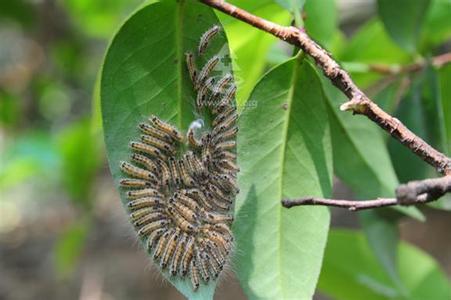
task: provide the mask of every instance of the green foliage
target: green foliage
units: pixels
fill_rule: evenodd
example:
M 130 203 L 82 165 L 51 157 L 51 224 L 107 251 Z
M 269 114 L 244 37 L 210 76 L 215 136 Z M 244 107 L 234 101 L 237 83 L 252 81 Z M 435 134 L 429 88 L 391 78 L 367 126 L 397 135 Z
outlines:
M 275 2 L 281 6 L 292 13 L 293 13 L 296 11 L 301 11 L 303 8 L 307 0 L 274 0 L 274 2 Z
M 307 0 L 304 7 L 304 12 L 306 13 L 305 28 L 308 34 L 314 39 L 327 49 L 331 48 L 335 33 L 336 34 L 338 22 L 337 17 L 337 11 L 334 0 Z
M 451 1 L 447 0 L 432 0 L 423 27 L 422 42 L 422 48 L 425 52 L 433 50 L 434 47 L 438 46 L 445 41 L 451 39 L 451 20 L 450 16 L 451 8 Z
M 437 106 L 436 109 L 442 109 L 438 114 L 440 118 L 443 115 L 440 125 L 439 130 L 446 132 L 441 135 L 443 139 L 442 142 L 444 147 L 443 151 L 449 155 L 451 155 L 451 86 L 449 83 L 451 76 L 451 65 L 447 65 L 441 69 L 438 73 L 439 79 L 439 95 L 436 95 L 436 97 L 440 97 L 439 102 L 434 104 Z M 446 149 L 445 144 L 448 144 Z
M 14 128 L 17 124 L 19 117 L 18 118 L 19 112 L 19 105 L 17 97 L 0 88 L 0 124 L 6 128 Z
M 384 30 L 382 23 L 377 19 L 372 19 L 363 25 L 342 48 L 337 54 L 336 56 L 339 60 L 347 63 L 351 62 L 363 64 L 394 64 L 396 65 L 405 63 L 409 61 L 409 55 L 393 42 Z M 349 69 L 353 79 L 360 87 L 364 88 L 381 78 L 381 75 L 372 73 L 367 70 L 363 72 L 355 72 L 351 69 Z M 382 51 L 379 49 L 385 49 Z
M 451 292 L 449 283 L 445 275 L 434 260 L 419 250 L 405 243 L 401 243 L 398 248 L 398 263 L 400 271 L 400 277 L 407 290 L 403 291 L 393 284 L 388 276 L 371 254 L 369 247 L 365 240 L 364 236 L 356 232 L 341 230 L 332 230 L 329 236 L 323 267 L 318 287 L 321 291 L 337 300 L 356 300 L 365 299 L 369 300 L 402 299 L 416 300 L 431 299 L 444 300 L 448 299 Z M 408 293 L 403 296 L 404 292 Z
M 120 160 L 127 160 L 130 155 L 129 144 L 130 140 L 140 140 L 137 125 L 153 114 L 173 124 L 182 131 L 186 131 L 190 123 L 198 117 L 194 108 L 194 90 L 185 65 L 185 52 L 196 49 L 199 37 L 214 24 L 220 23 L 211 9 L 194 1 L 163 1 L 146 6 L 138 11 L 126 21 L 114 38 L 108 50 L 103 68 L 101 83 L 101 104 L 106 147 L 110 168 L 116 183 L 122 176 L 119 167 Z M 164 272 L 165 277 L 182 293 L 190 299 L 211 299 L 216 285 L 215 281 L 201 287 L 194 294 L 189 280 L 170 277 L 168 273 Z M 230 56 L 226 37 L 222 32 L 207 52 L 207 57 L 217 53 L 224 57 Z M 224 61 L 222 66 L 224 71 L 230 70 L 230 64 Z M 121 191 L 122 201 L 126 202 L 126 196 Z M 203 58 L 203 64 L 207 58 Z
M 237 200 L 237 219 L 234 225 L 237 241 L 237 251 L 242 254 L 236 256 L 236 263 L 239 279 L 249 299 L 280 299 L 285 298 L 308 299 L 312 297 L 321 266 L 322 256 L 327 236 L 329 221 L 329 214 L 325 208 L 299 208 L 288 210 L 281 207 L 280 202 L 283 198 L 293 198 L 305 195 L 328 196 L 331 192 L 332 163 L 328 119 L 319 76 L 309 62 L 299 56 L 275 68 L 265 75 L 255 88 L 240 118 L 240 133 L 238 139 L 239 163 L 240 167 L 239 182 L 241 191 Z
M 89 35 L 100 38 L 110 36 L 111 34 L 126 14 L 131 12 L 130 8 L 132 8 L 142 2 L 141 0 L 114 0 L 116 1 L 102 0 L 93 1 L 87 0 L 59 0 L 62 5 L 64 5 L 75 23 L 85 32 Z
M 302 13 L 306 0 L 275 0 L 276 3 L 288 10 L 292 14 L 294 21 L 294 22 L 297 27 L 303 27 L 303 22 L 301 13 Z
M 0 2 L 0 19 L 9 19 L 18 21 L 21 24 L 27 27 L 29 27 L 34 23 L 35 19 L 33 12 L 33 8 L 29 1 L 23 0 L 15 0 L 13 1 L 4 1 Z
M 223 14 L 217 14 L 226 31 L 230 44 L 231 53 L 234 65 L 234 69 L 237 85 L 238 83 L 237 100 L 238 105 L 243 105 L 248 99 L 250 93 L 259 79 L 262 75 L 267 64 L 267 59 L 271 46 L 275 44 L 278 39 L 246 24 L 238 20 Z M 250 12 L 275 23 L 288 25 L 290 17 L 288 13 L 275 4 L 273 0 L 263 0 L 258 2 L 245 0 L 235 0 L 230 2 Z
M 378 0 L 378 11 L 381 18 L 388 33 L 397 44 L 410 53 L 414 53 L 417 49 L 421 30 L 421 26 L 423 23 L 429 7 L 431 0 L 417 0 L 413 1 L 409 0 Z
M 78 123 L 73 124 L 59 133 L 57 144 L 62 163 L 62 170 L 61 174 L 62 180 L 72 200 L 86 208 L 90 207 L 91 203 L 91 199 L 90 195 L 99 162 L 99 144 L 91 132 L 90 124 L 87 120 L 83 120 Z
M 420 136 L 427 142 L 435 146 L 438 150 L 447 152 L 448 142 L 444 117 L 446 110 L 441 106 L 446 103 L 441 100 L 440 85 L 436 71 L 431 68 L 427 68 L 415 78 L 411 88 L 409 92 L 401 102 L 394 115 L 399 119 L 411 130 Z M 425 163 L 403 146 L 396 141 L 389 140 L 389 147 L 396 171 L 399 177 L 402 182 L 424 178 L 435 174 L 434 169 Z M 405 168 L 408 164 L 409 168 Z
M 85 242 L 89 232 L 90 226 L 89 222 L 85 219 L 70 225 L 61 235 L 55 245 L 54 250 L 54 256 L 56 269 L 60 277 L 66 277 L 70 275 L 75 269 L 78 261 L 81 255 L 85 245 Z
M 400 240 L 398 226 L 399 216 L 394 215 L 393 212 L 388 209 L 382 209 L 378 210 L 361 212 L 360 219 L 362 224 L 363 230 L 370 248 L 390 279 L 392 283 L 399 291 L 404 296 L 406 296 L 406 291 L 399 274 L 397 260 L 397 250 Z
M 121 175 L 118 162 L 129 157 L 128 141 L 139 137 L 136 125 L 153 113 L 185 130 L 191 121 L 199 117 L 193 107 L 193 89 L 185 68 L 183 53 L 195 48 L 201 34 L 213 24 L 222 24 L 224 31 L 219 40 L 225 47 L 212 49 L 210 53 L 230 54 L 238 87 L 238 103 L 241 107 L 239 143 L 240 193 L 237 199 L 234 232 L 237 240 L 233 266 L 249 299 L 285 298 L 311 299 L 320 275 L 319 289 L 333 299 L 410 299 L 449 299 L 450 286 L 435 262 L 421 251 L 399 241 L 398 227 L 401 217 L 425 218 L 417 208 L 384 209 L 360 214 L 361 232 L 332 231 L 328 240 L 329 213 L 327 209 L 316 207 L 283 209 L 279 203 L 284 197 L 331 196 L 332 173 L 350 188 L 357 199 L 392 197 L 399 182 L 438 176 L 436 171 L 364 117 L 339 111 L 339 106 L 347 99 L 302 56 L 292 59 L 293 47 L 270 35 L 193 0 L 101 1 L 78 0 L 38 1 L 13 0 L 0 3 L 0 34 L 7 39 L 0 47 L 0 193 L 19 190 L 37 182 L 53 193 L 69 197 L 81 218 L 63 230 L 53 249 L 56 272 L 65 277 L 73 275 L 92 226 L 93 193 L 104 157 L 99 144 L 103 129 L 110 166 L 116 184 Z M 384 109 L 399 119 L 418 135 L 440 151 L 451 155 L 451 66 L 433 67 L 429 58 L 447 50 L 451 33 L 451 0 L 378 0 L 378 13 L 361 25 L 346 25 L 346 35 L 340 31 L 336 0 L 230 0 L 232 4 L 275 23 L 302 27 L 349 71 L 354 81 Z M 16 52 L 38 57 L 45 52 L 45 59 L 37 66 L 1 50 L 11 36 L 32 46 Z M 193 299 L 212 299 L 216 281 L 193 294 L 190 284 L 165 275 L 186 297 Z M 421 71 L 390 75 L 372 72 L 371 64 L 382 64 L 395 71 L 402 66 L 427 61 L 428 66 Z M 103 69 L 96 73 L 107 41 L 120 26 L 108 50 Z M 451 210 L 450 195 L 430 205 L 436 208 Z M 20 72 L 10 72 L 9 66 L 15 66 L 17 58 Z M 134 14 L 120 27 L 122 20 L 134 9 Z M 87 99 L 91 93 L 94 99 L 90 108 Z M 67 18 L 45 19 L 56 14 Z M 280 63 L 268 73 L 264 74 L 269 67 Z M 0 202 L 11 199 L 2 195 Z M 86 119 L 92 110 L 92 120 Z
M 57 174 L 53 174 L 52 170 L 58 169 L 59 161 L 56 149 L 49 136 L 42 132 L 37 131 L 24 134 L 16 139 L 14 143 L 7 144 L 0 156 L 0 191 L 11 188 L 32 178 L 41 178 L 45 177 L 49 179 L 56 178 Z
M 364 199 L 371 197 L 387 197 L 392 196 L 398 183 L 382 134 L 383 134 L 377 126 L 362 117 L 357 117 L 344 113 L 339 110 L 339 105 L 348 99 L 339 91 L 325 78 L 323 83 L 328 102 L 329 117 L 331 124 L 332 139 L 334 155 L 334 168 L 335 172 L 345 183 L 349 185 L 358 196 Z
M 346 96 L 336 89 L 328 80 L 323 77 L 322 80 L 323 87 L 327 96 L 327 106 L 331 128 L 334 162 L 334 171 L 340 179 L 353 189 L 359 199 L 370 199 L 376 197 L 394 197 L 394 191 L 398 184 L 398 181 L 380 129 L 376 125 L 361 117 L 357 117 L 344 113 L 339 110 L 339 105 L 347 100 Z M 411 207 L 409 208 L 396 208 L 399 210 L 411 216 L 419 219 L 423 218 L 417 209 Z M 353 152 L 353 156 L 348 154 Z

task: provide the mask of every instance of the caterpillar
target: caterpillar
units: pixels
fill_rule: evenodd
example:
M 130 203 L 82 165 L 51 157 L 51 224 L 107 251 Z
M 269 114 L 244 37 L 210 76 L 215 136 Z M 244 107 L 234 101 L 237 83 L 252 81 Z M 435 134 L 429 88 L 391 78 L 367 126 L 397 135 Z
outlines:
M 218 34 L 221 28 L 221 27 L 215 25 L 208 30 L 201 36 L 200 41 L 198 47 L 198 52 L 200 55 L 204 54 L 204 53 L 208 47 L 208 46 L 210 42 L 216 34 Z
M 236 178 L 239 168 L 236 163 L 237 112 L 234 103 L 236 89 L 232 73 L 227 73 L 217 81 L 210 74 L 220 60 L 220 55 L 213 55 L 198 72 L 196 64 L 196 56 L 193 51 L 185 52 L 186 69 L 192 84 L 193 90 L 197 93 L 195 103 L 197 109 L 206 108 L 213 120 L 206 125 L 201 118 L 193 121 L 185 134 L 173 125 L 152 114 L 147 121 L 138 124 L 138 129 L 141 133 L 140 141 L 130 141 L 129 145 L 131 152 L 130 161 L 120 161 L 120 169 L 125 176 L 118 181 L 125 194 L 130 220 L 154 261 L 164 271 L 168 272 L 169 276 L 185 278 L 190 281 L 195 292 L 201 284 L 206 284 L 220 275 L 233 248 L 233 237 L 230 227 L 233 221 L 232 209 L 236 195 L 239 191 Z M 215 24 L 201 36 L 197 49 L 198 56 L 204 54 L 222 27 Z M 217 98 L 219 102 L 209 101 Z

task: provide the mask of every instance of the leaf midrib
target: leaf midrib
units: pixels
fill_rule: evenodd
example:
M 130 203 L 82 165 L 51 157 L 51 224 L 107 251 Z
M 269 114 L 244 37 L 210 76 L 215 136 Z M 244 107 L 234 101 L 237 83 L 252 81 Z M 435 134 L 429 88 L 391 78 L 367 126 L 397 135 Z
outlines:
M 280 192 L 279 199 L 281 200 L 283 196 L 283 177 L 285 165 L 285 157 L 287 149 L 287 139 L 291 112 L 295 89 L 295 84 L 298 78 L 298 69 L 301 63 L 298 58 L 294 59 L 294 64 L 292 74 L 292 78 L 290 84 L 290 88 L 288 92 L 288 106 L 286 114 L 287 118 L 283 131 L 283 139 L 281 155 L 280 182 Z M 278 214 L 279 218 L 278 227 L 279 242 L 278 240 L 279 247 L 278 264 L 279 282 L 279 286 L 281 289 L 282 298 L 285 299 L 284 293 L 282 273 L 283 266 L 282 265 L 282 257 L 281 253 L 283 252 L 282 241 L 282 209 L 281 205 L 278 205 Z

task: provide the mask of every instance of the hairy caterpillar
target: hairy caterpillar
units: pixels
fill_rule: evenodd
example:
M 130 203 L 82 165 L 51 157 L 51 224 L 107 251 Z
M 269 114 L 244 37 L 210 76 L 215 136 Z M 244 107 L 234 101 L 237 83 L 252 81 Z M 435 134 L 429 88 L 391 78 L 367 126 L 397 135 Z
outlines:
M 213 117 L 208 131 L 205 127 L 202 119 L 194 120 L 185 135 L 174 126 L 153 115 L 146 121 L 137 125 L 142 134 L 140 141 L 130 141 L 132 163 L 125 161 L 119 164 L 124 175 L 131 177 L 120 179 L 120 185 L 125 191 L 130 220 L 135 227 L 140 237 L 145 240 L 145 244 L 155 263 L 168 272 L 170 276 L 189 277 L 193 290 L 197 290 L 200 285 L 218 277 L 226 264 L 233 245 L 233 238 L 230 227 L 233 221 L 232 209 L 235 198 L 239 190 L 235 179 L 239 170 L 236 164 L 236 154 L 237 114 L 234 102 L 236 87 L 231 73 L 227 73 L 217 81 L 210 74 L 220 60 L 219 55 L 213 55 L 198 72 L 196 65 L 196 55 L 189 51 L 185 55 L 186 67 L 194 89 L 197 93 L 196 102 L 197 109 L 206 108 Z M 202 56 L 222 28 L 216 25 L 203 33 L 197 51 Z M 188 150 L 184 153 L 178 153 L 182 142 Z

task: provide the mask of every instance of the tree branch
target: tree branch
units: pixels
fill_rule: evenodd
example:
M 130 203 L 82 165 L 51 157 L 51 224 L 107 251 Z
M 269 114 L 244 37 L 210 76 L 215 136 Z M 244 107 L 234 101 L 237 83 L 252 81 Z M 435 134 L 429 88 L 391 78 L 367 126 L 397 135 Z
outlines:
M 345 208 L 353 211 L 398 205 L 402 205 L 406 206 L 422 204 L 437 200 L 438 199 L 448 192 L 451 192 L 451 176 L 447 176 L 439 178 L 414 181 L 399 186 L 396 191 L 396 198 L 380 198 L 373 200 L 360 200 L 356 201 L 350 200 L 326 199 L 322 198 L 309 197 L 292 200 L 286 199 L 282 200 L 282 205 L 287 208 L 290 208 L 295 206 L 316 205 L 329 206 Z
M 426 162 L 435 167 L 437 171 L 445 175 L 451 174 L 451 159 L 442 153 L 432 147 L 411 131 L 401 122 L 384 111 L 359 89 L 349 76 L 347 72 L 343 70 L 327 51 L 322 48 L 314 41 L 310 38 L 306 32 L 292 26 L 282 26 L 251 14 L 241 9 L 222 0 L 199 0 L 203 3 L 233 17 L 271 34 L 282 40 L 302 49 L 305 53 L 313 58 L 326 77 L 339 89 L 348 97 L 349 101 L 340 106 L 342 110 L 351 111 L 355 114 L 361 114 L 366 116 L 386 131 L 393 137 L 409 149 Z

